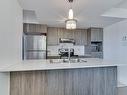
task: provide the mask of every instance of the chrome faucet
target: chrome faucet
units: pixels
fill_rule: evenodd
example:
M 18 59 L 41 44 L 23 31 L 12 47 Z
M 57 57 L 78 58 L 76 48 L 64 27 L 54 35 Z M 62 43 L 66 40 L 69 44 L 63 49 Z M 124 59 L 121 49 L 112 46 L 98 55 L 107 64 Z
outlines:
M 69 47 L 68 52 L 68 59 L 70 63 L 71 55 L 71 49 Z

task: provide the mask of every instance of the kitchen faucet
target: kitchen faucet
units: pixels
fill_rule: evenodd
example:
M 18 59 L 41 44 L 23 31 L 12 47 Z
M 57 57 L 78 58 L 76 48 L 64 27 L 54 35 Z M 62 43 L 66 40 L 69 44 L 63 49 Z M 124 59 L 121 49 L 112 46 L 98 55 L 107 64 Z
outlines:
M 71 55 L 71 50 L 72 49 L 68 48 L 68 59 L 70 63 Z

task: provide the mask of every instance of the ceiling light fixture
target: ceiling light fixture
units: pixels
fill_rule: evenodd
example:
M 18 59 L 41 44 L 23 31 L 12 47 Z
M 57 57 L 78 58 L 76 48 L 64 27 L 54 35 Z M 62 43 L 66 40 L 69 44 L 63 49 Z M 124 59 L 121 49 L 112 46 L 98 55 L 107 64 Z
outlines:
M 73 19 L 74 17 L 74 15 L 72 14 L 74 14 L 72 9 L 69 9 L 69 15 L 68 19 Z
M 75 18 L 74 20 L 74 15 L 72 7 L 71 9 L 70 7 L 69 12 L 68 19 L 65 21 L 66 25 L 66 29 L 76 29 L 77 20 Z M 70 5 L 72 2 L 73 4 L 73 0 L 69 0 Z

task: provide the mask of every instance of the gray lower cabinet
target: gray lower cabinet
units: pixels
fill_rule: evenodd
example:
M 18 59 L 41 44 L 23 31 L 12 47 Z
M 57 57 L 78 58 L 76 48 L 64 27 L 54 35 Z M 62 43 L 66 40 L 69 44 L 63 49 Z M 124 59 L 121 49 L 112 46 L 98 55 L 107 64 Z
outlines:
M 95 68 L 89 68 L 75 69 L 57 70 L 36 71 L 18 72 L 11 72 L 10 77 L 10 95 L 117 95 L 117 67 L 97 67 Z

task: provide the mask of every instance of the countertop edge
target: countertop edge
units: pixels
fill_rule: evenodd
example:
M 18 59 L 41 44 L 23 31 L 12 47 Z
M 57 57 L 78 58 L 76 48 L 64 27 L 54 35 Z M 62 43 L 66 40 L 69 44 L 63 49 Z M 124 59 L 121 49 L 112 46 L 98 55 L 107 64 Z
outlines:
M 122 66 L 126 65 L 127 67 L 127 64 L 121 62 L 113 61 L 114 62 L 110 61 L 106 61 L 101 59 L 94 59 L 96 58 L 92 59 L 91 58 L 89 59 L 85 59 L 89 62 L 85 63 L 58 63 L 52 64 L 48 61 L 46 60 L 34 61 L 30 60 L 32 61 L 26 61 L 16 62 L 13 64 L 8 64 L 1 67 L 0 68 L 0 72 L 3 73 L 9 72 L 24 71 L 32 71 L 47 70 L 53 70 L 72 69 L 88 68 L 91 68 L 104 67 L 118 66 L 116 67 L 121 66 Z

